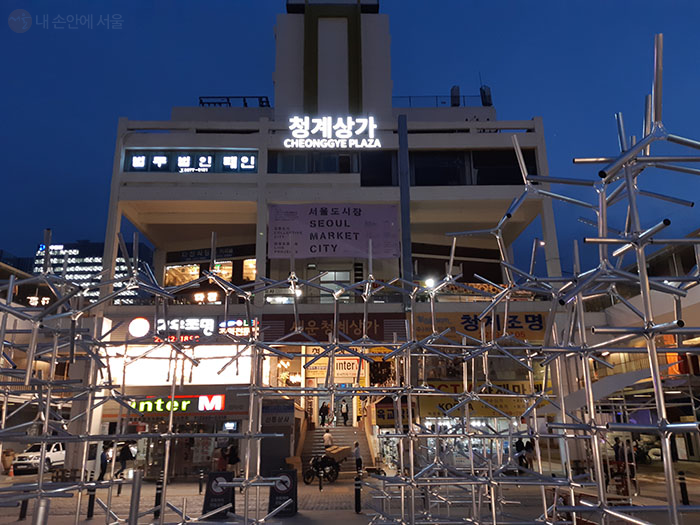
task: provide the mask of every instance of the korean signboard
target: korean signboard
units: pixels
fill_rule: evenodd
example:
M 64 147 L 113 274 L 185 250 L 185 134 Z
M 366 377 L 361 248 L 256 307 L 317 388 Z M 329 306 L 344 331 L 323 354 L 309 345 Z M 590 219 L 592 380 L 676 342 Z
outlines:
M 372 240 L 372 258 L 399 258 L 399 244 L 397 207 L 393 205 L 347 204 L 299 204 L 297 205 L 269 205 L 269 214 L 268 257 L 273 258 L 289 258 L 291 253 L 300 258 L 335 258 L 339 257 L 360 258 L 367 258 L 369 254 L 369 241 Z
M 335 365 L 334 376 L 336 383 L 354 383 L 358 375 L 358 367 L 361 367 L 360 377 L 364 378 L 367 362 L 357 357 L 336 357 L 334 361 Z M 328 358 L 321 358 L 306 368 L 306 378 L 325 378 L 328 366 Z M 306 347 L 306 354 L 320 354 L 322 350 L 320 347 Z M 307 358 L 308 361 L 313 358 Z
M 506 323 L 508 333 L 519 339 L 531 342 L 541 342 L 544 338 L 547 314 L 536 312 L 509 312 L 507 321 L 502 313 L 495 313 L 495 319 L 493 313 L 485 318 L 487 336 L 491 336 L 492 329 L 496 329 L 496 338 L 501 333 Z M 479 338 L 480 332 L 478 313 L 474 312 L 436 312 L 436 328 L 439 333 L 448 328 Z M 415 326 L 416 338 L 420 340 L 430 335 L 432 331 L 430 313 L 415 313 Z
M 483 398 L 490 404 L 510 416 L 516 417 L 521 415 L 533 401 L 525 398 L 532 393 L 529 381 L 493 381 L 493 385 L 523 396 L 524 397 L 504 397 L 496 396 Z M 460 399 L 450 396 L 426 395 L 419 398 L 420 417 L 446 417 L 445 412 L 457 404 Z M 464 391 L 462 381 L 452 380 L 428 380 L 428 386 L 450 394 L 459 394 Z M 477 401 L 469 402 L 470 413 L 471 417 L 503 417 L 503 415 L 481 403 Z M 493 394 L 505 394 L 501 389 L 488 388 L 482 393 Z M 463 414 L 460 409 L 450 415 L 454 417 L 459 417 Z M 535 383 L 535 389 L 539 388 L 541 384 Z M 545 406 L 544 402 L 537 406 Z
M 374 136 L 377 128 L 374 117 L 337 117 L 325 116 L 314 118 L 307 116 L 292 116 L 289 120 L 289 130 L 292 136 L 284 139 L 283 146 L 288 149 L 377 149 L 382 147 L 379 139 Z
M 203 151 L 169 151 L 127 150 L 125 157 L 124 172 L 158 172 L 181 173 L 257 173 L 257 151 L 247 150 Z

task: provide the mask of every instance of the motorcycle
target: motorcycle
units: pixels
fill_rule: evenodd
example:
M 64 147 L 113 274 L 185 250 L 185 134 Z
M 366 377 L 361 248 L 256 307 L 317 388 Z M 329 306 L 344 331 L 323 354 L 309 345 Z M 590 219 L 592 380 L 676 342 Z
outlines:
M 308 469 L 304 471 L 303 480 L 306 485 L 311 484 L 315 478 L 319 478 L 319 481 L 325 480 L 330 483 L 331 483 L 337 480 L 339 474 L 340 466 L 335 460 L 325 455 L 320 456 L 315 456 L 310 460 Z

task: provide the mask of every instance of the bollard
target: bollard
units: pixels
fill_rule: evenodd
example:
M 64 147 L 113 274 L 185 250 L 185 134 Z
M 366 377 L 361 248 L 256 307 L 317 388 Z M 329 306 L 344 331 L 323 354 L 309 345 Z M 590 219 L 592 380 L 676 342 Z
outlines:
M 681 496 L 681 501 L 682 505 L 689 505 L 689 500 L 687 488 L 684 471 L 679 471 L 679 480 Z
M 323 476 L 324 474 L 323 469 L 321 469 L 316 471 L 318 476 L 319 484 L 319 491 L 322 491 L 323 489 Z
M 88 498 L 87 515 L 87 519 L 92 519 L 94 515 L 94 511 L 96 494 L 96 489 L 93 485 L 92 487 L 88 488 Z M 92 472 L 89 477 L 89 482 L 93 481 L 94 474 Z
M 142 471 L 135 469 L 132 484 L 130 506 L 128 521 L 128 525 L 138 525 L 138 518 L 142 479 Z
M 156 484 L 155 501 L 155 509 L 154 514 L 154 518 L 157 519 L 160 517 L 160 508 L 162 496 L 163 488 L 163 475 L 162 472 Z
M 24 499 L 21 503 L 20 509 L 20 513 L 18 521 L 22 521 L 22 520 L 26 519 L 28 507 L 28 499 Z
M 124 483 L 124 479 L 123 477 L 119 479 L 118 480 L 118 485 L 117 492 L 117 496 L 121 496 L 123 481 Z
M 46 525 L 49 517 L 49 511 L 50 499 L 40 499 L 37 503 L 34 513 L 33 525 Z
M 359 514 L 361 511 L 361 480 L 360 476 L 355 476 L 355 512 Z
M 204 479 L 204 473 L 203 469 L 200 469 L 199 472 L 199 494 L 201 495 L 203 491 Z

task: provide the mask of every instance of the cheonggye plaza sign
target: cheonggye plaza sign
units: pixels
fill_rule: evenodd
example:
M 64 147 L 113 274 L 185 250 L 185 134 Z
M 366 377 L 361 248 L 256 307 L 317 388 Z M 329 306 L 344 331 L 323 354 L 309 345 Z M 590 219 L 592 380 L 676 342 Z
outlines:
M 351 116 L 334 118 L 330 116 L 314 118 L 307 116 L 292 116 L 289 120 L 289 128 L 293 138 L 285 138 L 282 145 L 288 149 L 376 149 L 381 148 L 381 141 L 374 136 L 377 126 L 373 116 L 352 118 Z

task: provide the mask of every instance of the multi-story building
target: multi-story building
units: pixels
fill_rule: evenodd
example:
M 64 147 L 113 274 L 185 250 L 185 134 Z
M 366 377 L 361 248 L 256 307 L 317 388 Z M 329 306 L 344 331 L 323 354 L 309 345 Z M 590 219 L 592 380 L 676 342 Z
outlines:
M 375 1 L 309 2 L 287 1 L 287 12 L 277 17 L 273 104 L 268 96 L 201 97 L 197 106 L 173 108 L 170 121 L 119 120 L 103 260 L 115 262 L 121 221 L 126 217 L 154 246 L 154 275 L 163 286 L 177 286 L 199 278 L 214 259 L 217 275 L 239 286 L 263 276 L 275 280 L 287 278 L 291 263 L 301 280 L 317 278 L 326 291 L 305 287 L 299 300 L 304 331 L 314 339 L 327 341 L 333 302 L 327 290 L 361 281 L 370 275 L 383 282 L 398 276 L 425 284 L 451 273 L 462 282 L 503 281 L 499 249 L 493 234 L 458 237 L 453 268 L 447 268 L 452 241 L 447 232 L 493 229 L 525 187 L 511 140 L 517 134 L 528 173 L 548 176 L 542 119 L 499 121 L 487 87 L 476 97 L 461 96 L 455 87 L 448 96 L 392 96 L 389 20 Z M 181 293 L 179 303 L 169 307 L 170 336 L 192 344 L 234 324 L 241 334 L 250 333 L 240 305 L 230 304 L 228 326 L 221 326 L 219 303 L 227 299 L 215 285 L 205 282 Z M 549 275 L 559 275 L 559 257 L 551 203 L 532 193 L 504 227 L 502 251 L 511 252 L 514 239 L 539 216 L 541 220 L 544 258 Z M 266 328 L 266 341 L 273 341 L 290 331 L 293 319 L 289 289 L 271 289 L 256 298 L 256 323 Z M 151 328 L 152 311 L 143 306 L 108 306 L 104 316 L 111 322 L 128 321 L 110 335 L 118 341 L 147 335 L 161 342 L 166 336 L 165 320 Z M 398 294 L 386 293 L 375 298 L 377 314 L 369 336 L 376 341 L 405 336 L 406 310 Z M 457 288 L 451 301 L 438 304 L 441 325 L 468 332 L 479 329 L 474 318 L 484 305 Z M 240 369 L 197 371 L 186 393 L 192 396 L 223 394 L 226 385 L 248 382 L 250 363 L 240 359 Z M 203 412 L 195 402 L 177 414 L 178 425 L 210 422 L 215 426 L 246 420 L 246 409 L 230 395 L 214 410 Z M 323 367 L 302 368 L 299 358 L 291 362 L 272 358 L 267 381 L 315 386 L 326 378 Z M 525 300 L 515 304 L 507 322 L 530 339 L 542 338 L 547 305 Z M 157 396 L 167 396 L 166 371 L 146 367 L 137 372 L 132 366 L 126 380 Z M 349 296 L 344 304 L 341 330 L 353 339 L 362 334 L 362 305 Z M 357 359 L 336 371 L 336 382 L 355 382 Z M 416 305 L 416 333 L 430 329 L 426 303 Z M 448 365 L 430 371 L 435 379 L 450 379 Z M 315 415 L 323 398 L 312 398 L 305 408 Z M 313 342 L 288 349 L 292 352 L 313 352 Z M 126 328 L 136 318 L 143 328 L 129 335 Z M 515 370 L 501 370 L 503 381 L 517 379 Z M 216 254 L 211 255 L 212 232 L 216 234 Z M 145 419 L 159 411 L 145 406 Z M 117 416 L 105 413 L 105 422 Z
M 79 240 L 75 243 L 61 244 L 53 244 L 49 246 L 49 271 L 54 274 L 63 276 L 67 279 L 74 282 L 93 286 L 97 286 L 100 281 L 100 273 L 103 269 L 102 260 L 104 249 L 104 244 L 100 242 L 93 242 L 86 240 Z M 34 258 L 33 272 L 36 274 L 44 271 L 46 245 L 40 244 Z M 123 257 L 119 256 L 114 259 L 116 263 L 113 267 L 112 274 L 115 280 L 126 276 L 127 267 Z M 139 256 L 141 261 L 151 264 L 152 260 L 150 247 L 143 243 L 139 244 Z M 119 301 L 123 304 L 131 304 L 139 292 L 133 290 L 127 290 L 121 294 Z M 51 294 L 37 294 L 34 306 L 48 304 Z M 99 290 L 95 288 L 82 294 L 92 302 L 96 301 L 99 296 Z M 115 287 L 120 287 L 123 283 L 115 283 Z M 130 255 L 132 247 L 128 246 Z

